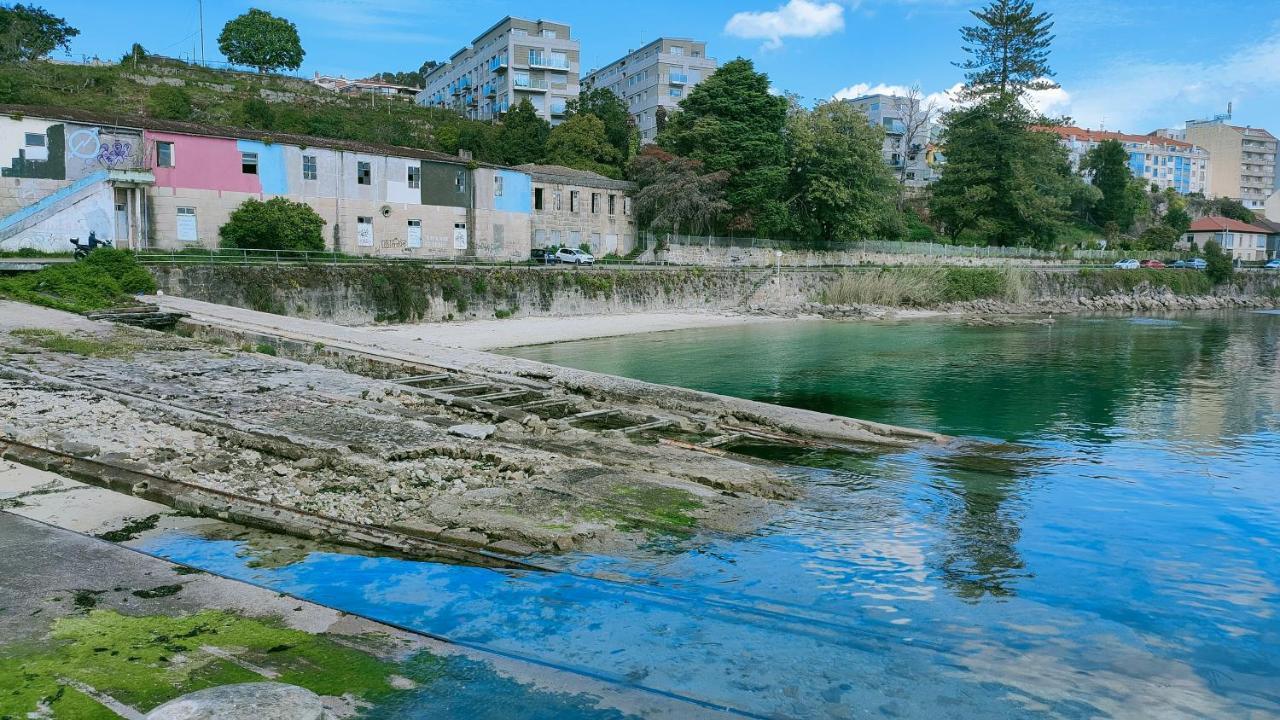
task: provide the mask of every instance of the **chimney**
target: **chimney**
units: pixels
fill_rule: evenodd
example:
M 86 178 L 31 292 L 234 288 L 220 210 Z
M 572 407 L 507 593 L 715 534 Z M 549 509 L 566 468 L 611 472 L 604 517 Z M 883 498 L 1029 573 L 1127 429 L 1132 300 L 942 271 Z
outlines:
M 473 160 L 473 154 L 470 150 L 464 149 L 458 149 L 458 157 L 463 160 L 469 162 Z

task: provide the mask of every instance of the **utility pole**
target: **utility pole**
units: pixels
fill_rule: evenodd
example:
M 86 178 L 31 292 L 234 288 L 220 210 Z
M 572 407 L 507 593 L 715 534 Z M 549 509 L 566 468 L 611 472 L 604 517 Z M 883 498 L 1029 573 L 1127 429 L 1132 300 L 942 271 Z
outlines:
M 200 57 L 202 66 L 207 66 L 205 55 L 205 45 L 203 21 L 203 0 L 197 0 L 198 4 L 199 35 L 200 37 Z

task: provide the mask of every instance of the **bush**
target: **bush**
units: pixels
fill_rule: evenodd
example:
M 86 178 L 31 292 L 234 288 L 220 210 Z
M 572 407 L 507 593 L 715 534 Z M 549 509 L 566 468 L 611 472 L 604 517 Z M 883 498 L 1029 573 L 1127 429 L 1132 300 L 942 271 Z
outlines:
M 325 221 L 307 204 L 278 197 L 263 201 L 248 199 L 230 215 L 229 221 L 220 228 L 221 247 L 228 248 L 303 251 L 323 251 L 325 246 L 323 231 Z
M 132 255 L 125 251 L 100 247 L 81 262 L 59 264 L 34 273 L 27 273 L 0 279 L 0 295 L 21 301 L 73 312 L 81 312 L 131 304 L 131 294 L 155 292 L 155 283 L 150 274 L 136 263 Z
M 1210 240 L 1205 243 L 1203 255 L 1206 262 L 1205 274 L 1214 285 L 1228 281 L 1234 273 L 1231 257 L 1222 251 L 1221 247 L 1216 241 Z
M 274 111 L 268 103 L 259 98 L 251 98 L 242 102 L 237 110 L 235 119 L 236 124 L 253 129 L 268 130 L 272 129 L 274 125 Z
M 907 239 L 912 242 L 937 242 L 938 238 L 937 233 L 914 212 L 906 212 L 907 235 Z
M 943 299 L 949 302 L 957 302 L 1002 297 L 1005 285 L 1003 273 L 997 269 L 977 268 L 948 268 L 944 274 Z
M 183 88 L 166 85 L 157 85 L 149 90 L 146 105 L 146 111 L 149 116 L 156 118 L 172 120 L 187 120 L 191 118 L 193 111 L 190 95 Z
M 1179 237 L 1179 232 L 1175 229 L 1166 225 L 1155 225 L 1143 231 L 1134 247 L 1139 250 L 1164 251 L 1172 250 Z

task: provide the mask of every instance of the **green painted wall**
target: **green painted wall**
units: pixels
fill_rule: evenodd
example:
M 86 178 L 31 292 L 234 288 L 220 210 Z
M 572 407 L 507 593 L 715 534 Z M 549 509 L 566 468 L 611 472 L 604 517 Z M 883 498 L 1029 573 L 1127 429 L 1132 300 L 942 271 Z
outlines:
M 471 171 L 463 165 L 428 161 L 423 160 L 422 165 L 421 202 L 425 205 L 447 206 L 467 208 L 471 207 L 471 184 L 473 180 Z M 462 186 L 458 188 L 458 176 L 461 172 Z
M 66 180 L 65 153 L 65 130 L 63 124 L 56 124 L 48 127 L 46 131 L 48 160 L 27 160 L 24 151 L 19 149 L 19 156 L 11 159 L 10 167 L 0 168 L 0 177 Z

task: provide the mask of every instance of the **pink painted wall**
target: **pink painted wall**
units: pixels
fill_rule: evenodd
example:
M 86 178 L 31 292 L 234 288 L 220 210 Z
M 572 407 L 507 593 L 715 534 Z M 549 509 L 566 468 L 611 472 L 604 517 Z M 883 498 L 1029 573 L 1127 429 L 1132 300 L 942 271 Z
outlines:
M 147 131 L 146 136 L 148 155 L 154 164 L 156 141 L 174 142 L 175 168 L 153 167 L 157 186 L 176 188 L 201 189 L 253 193 L 261 193 L 261 185 L 259 175 L 241 173 L 241 156 L 235 140 L 229 139 L 182 135 Z

